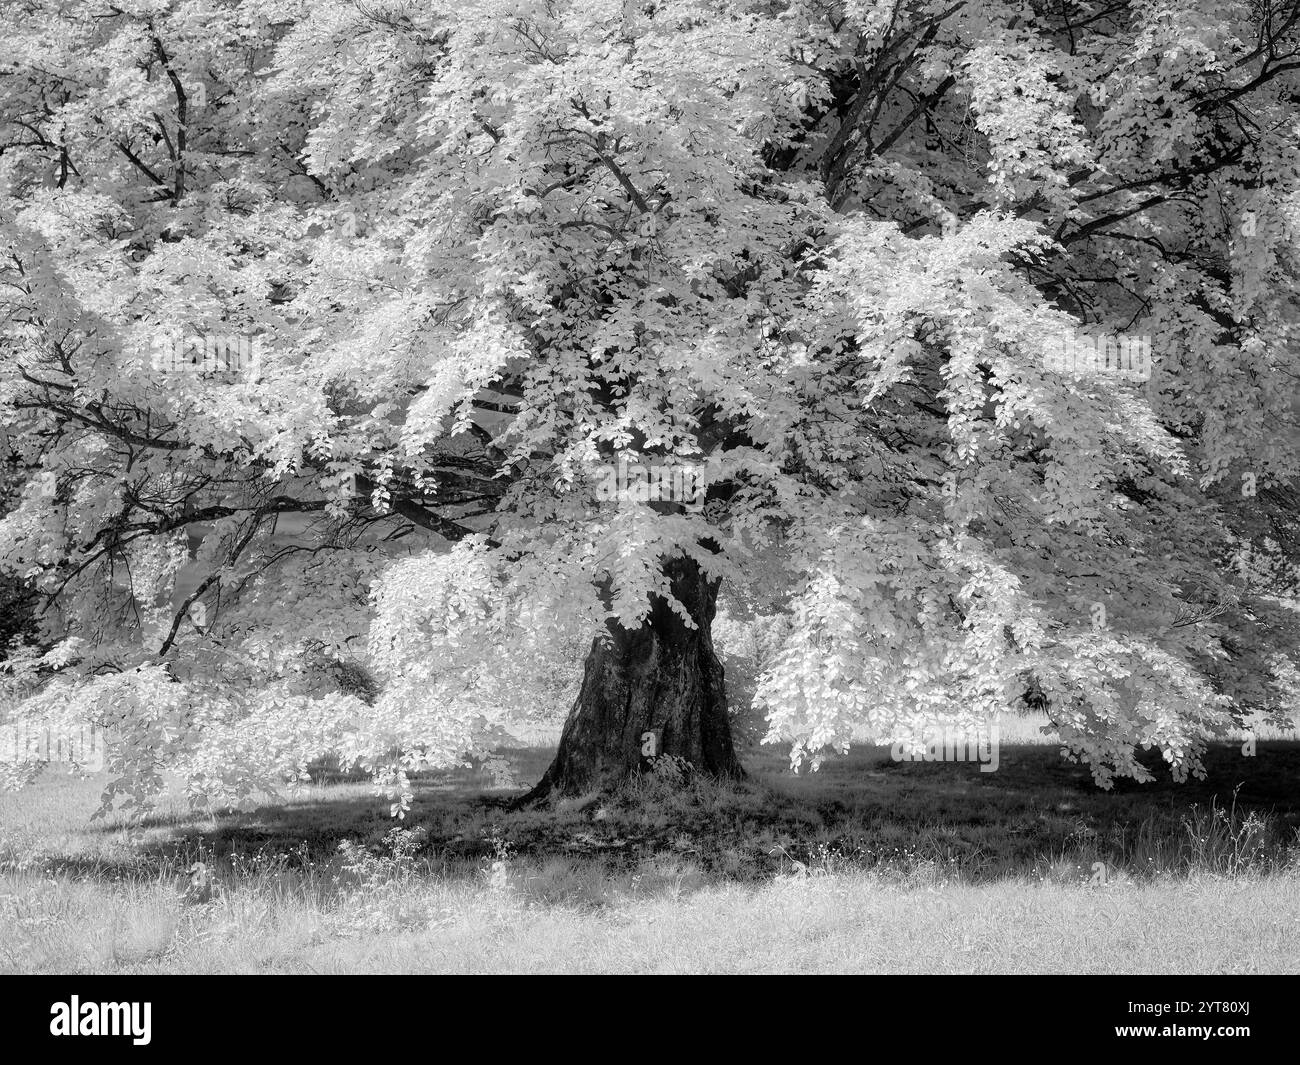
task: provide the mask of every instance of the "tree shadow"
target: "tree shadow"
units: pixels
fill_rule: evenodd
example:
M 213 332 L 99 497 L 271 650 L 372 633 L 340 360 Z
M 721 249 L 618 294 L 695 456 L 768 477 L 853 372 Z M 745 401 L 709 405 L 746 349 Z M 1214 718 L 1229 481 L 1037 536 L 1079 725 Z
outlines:
M 556 801 L 541 809 L 511 809 L 511 803 L 544 771 L 552 752 L 544 747 L 501 752 L 517 787 L 506 788 L 483 766 L 414 777 L 412 805 L 402 820 L 392 817 L 390 801 L 361 779 L 322 767 L 311 784 L 282 800 L 216 814 L 165 813 L 143 818 L 135 827 L 144 836 L 131 859 L 65 858 L 57 866 L 72 875 L 127 878 L 149 868 L 179 869 L 193 861 L 230 865 L 260 854 L 303 868 L 337 861 L 341 845 L 362 847 L 380 859 L 405 838 L 421 870 L 453 880 L 480 878 L 499 859 L 564 873 L 567 864 L 600 870 L 607 876 L 676 863 L 679 882 L 762 881 L 800 868 L 939 869 L 971 881 L 1040 875 L 1045 863 L 1071 855 L 1124 865 L 1185 853 L 1190 809 L 1236 808 L 1241 817 L 1255 811 L 1265 828 L 1260 840 L 1278 859 L 1296 845 L 1300 814 L 1300 742 L 1261 742 L 1253 759 L 1228 744 L 1207 751 L 1207 779 L 1174 783 L 1154 752 L 1143 756 L 1158 778 L 1148 785 L 1119 780 L 1108 792 L 1095 787 L 1087 767 L 1065 762 L 1054 745 L 1002 745 L 996 772 L 981 772 L 978 763 L 893 761 L 887 748 L 861 747 L 829 760 L 815 773 L 791 774 L 783 751 L 749 751 L 745 782 L 717 784 L 702 779 L 677 789 L 647 778 L 617 792 Z M 120 823 L 95 829 L 120 833 Z

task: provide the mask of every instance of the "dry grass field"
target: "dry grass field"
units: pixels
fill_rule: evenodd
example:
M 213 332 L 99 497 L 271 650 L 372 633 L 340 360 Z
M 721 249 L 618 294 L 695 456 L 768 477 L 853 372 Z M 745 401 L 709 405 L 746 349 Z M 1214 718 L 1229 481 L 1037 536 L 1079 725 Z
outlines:
M 995 774 L 961 763 L 894 763 L 885 749 L 862 747 L 810 774 L 791 775 L 781 752 L 752 748 L 745 757 L 750 779 L 734 786 L 641 779 L 616 795 L 566 801 L 546 811 L 512 810 L 499 775 L 473 768 L 419 778 L 412 814 L 397 823 L 367 783 L 324 772 L 301 790 L 231 813 L 196 813 L 173 795 L 142 821 L 90 821 L 103 781 L 52 771 L 25 791 L 0 796 L 0 967 L 9 972 L 954 972 L 1297 972 L 1300 958 L 1300 741 L 1265 740 L 1252 759 L 1226 744 L 1210 750 L 1207 781 L 1120 784 L 1104 793 L 1032 728 L 1018 737 L 1011 722 Z M 516 785 L 539 777 L 551 752 L 532 748 L 505 752 Z

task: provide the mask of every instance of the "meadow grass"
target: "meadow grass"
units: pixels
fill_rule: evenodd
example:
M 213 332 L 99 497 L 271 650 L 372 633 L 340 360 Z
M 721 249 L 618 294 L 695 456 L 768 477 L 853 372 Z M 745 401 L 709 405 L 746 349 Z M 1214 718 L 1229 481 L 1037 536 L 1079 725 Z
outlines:
M 1252 759 L 1227 744 L 1210 749 L 1207 780 L 1094 788 L 1085 768 L 1062 761 L 1055 746 L 1033 739 L 1009 746 L 1004 734 L 998 773 L 961 763 L 894 763 L 886 749 L 863 747 L 795 777 L 777 750 L 746 750 L 747 780 L 733 784 L 640 777 L 615 793 L 560 800 L 547 809 L 511 809 L 512 790 L 481 767 L 420 776 L 409 817 L 399 823 L 367 783 L 326 771 L 305 788 L 240 811 L 201 814 L 169 794 L 147 818 L 90 821 L 104 781 L 51 772 L 21 792 L 0 796 L 0 967 L 12 972 L 669 972 L 742 971 L 891 972 L 1300 972 L 1300 742 L 1262 741 Z M 541 776 L 551 752 L 534 748 L 503 752 L 520 788 Z M 188 870 L 202 861 L 212 889 L 195 897 Z

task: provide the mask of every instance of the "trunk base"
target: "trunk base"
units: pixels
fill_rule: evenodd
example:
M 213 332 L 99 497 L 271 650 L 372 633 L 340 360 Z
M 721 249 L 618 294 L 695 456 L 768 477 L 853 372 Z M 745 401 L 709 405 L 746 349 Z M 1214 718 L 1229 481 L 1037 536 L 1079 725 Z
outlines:
M 566 722 L 555 758 L 539 784 L 517 802 L 521 805 L 533 804 L 552 795 L 574 795 L 607 789 L 652 766 L 655 758 L 670 756 L 688 761 L 696 772 L 719 778 L 743 779 L 744 774 L 734 750 L 726 704 L 723 668 L 715 653 L 709 632 L 716 608 L 717 582 L 707 580 L 692 560 L 677 557 L 664 563 L 673 594 L 686 606 L 697 627 L 693 629 L 659 597 L 654 597 L 646 623 L 632 631 L 611 623 L 607 637 L 595 640 L 587 657 L 581 690 Z

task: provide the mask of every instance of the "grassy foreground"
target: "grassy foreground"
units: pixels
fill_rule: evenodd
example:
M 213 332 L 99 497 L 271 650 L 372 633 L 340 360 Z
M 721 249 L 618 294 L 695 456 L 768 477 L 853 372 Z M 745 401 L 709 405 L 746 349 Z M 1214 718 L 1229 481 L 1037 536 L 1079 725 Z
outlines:
M 511 811 L 500 774 L 468 769 L 419 779 L 415 806 L 404 823 L 390 819 L 387 802 L 362 783 L 324 778 L 297 793 L 243 812 L 198 816 L 172 797 L 142 823 L 88 821 L 104 782 L 51 773 L 23 792 L 0 796 L 0 968 L 12 972 L 671 972 L 692 971 L 1037 972 L 1300 972 L 1300 743 L 1274 740 L 1246 760 L 1234 746 L 1211 750 L 1207 782 L 1123 784 L 1104 794 L 1051 746 L 1003 746 L 999 772 L 982 774 L 974 764 L 892 763 L 886 750 L 864 747 L 810 775 L 791 776 L 778 753 L 749 753 L 749 781 L 733 786 L 645 778 L 616 795 L 567 801 L 542 811 Z M 548 750 L 507 751 L 510 770 L 522 785 L 541 775 Z

